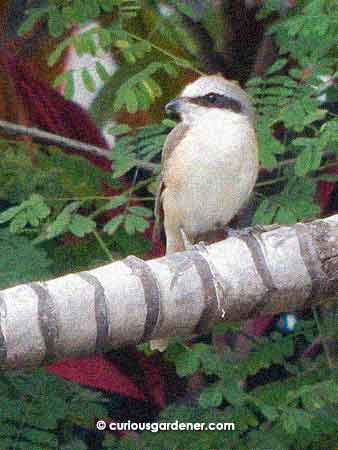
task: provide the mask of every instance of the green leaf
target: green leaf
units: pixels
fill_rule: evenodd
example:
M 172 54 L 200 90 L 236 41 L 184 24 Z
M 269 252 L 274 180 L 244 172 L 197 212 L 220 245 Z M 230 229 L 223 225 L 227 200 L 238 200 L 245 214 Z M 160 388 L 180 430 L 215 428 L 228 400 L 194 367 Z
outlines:
M 96 71 L 98 75 L 102 82 L 104 82 L 104 83 L 110 80 L 111 76 L 107 71 L 104 65 L 99 61 L 97 61 L 95 67 L 96 67 Z
M 91 218 L 87 217 L 78 214 L 74 214 L 76 215 L 73 215 L 68 227 L 70 232 L 79 237 L 83 237 L 87 234 L 91 233 L 92 232 L 96 229 L 96 224 Z
M 116 112 L 120 111 L 124 105 L 125 103 L 125 93 L 126 89 L 127 88 L 123 87 L 117 90 L 113 105 L 113 111 Z
M 302 131 L 304 128 L 304 119 L 305 111 L 302 103 L 299 99 L 295 101 L 290 103 L 286 108 L 281 111 L 280 117 L 282 121 L 284 121 L 286 127 L 293 128 L 297 131 Z
M 101 8 L 104 12 L 108 12 L 108 13 L 113 11 L 114 9 L 118 4 L 119 3 L 115 0 L 99 0 L 99 4 Z
M 284 85 L 282 86 L 293 88 L 297 88 L 298 84 L 297 82 L 288 76 L 284 75 L 276 75 L 272 77 L 269 77 L 268 81 L 267 79 L 266 81 L 270 84 L 276 85 L 277 84 Z
M 178 356 L 186 351 L 186 349 L 182 343 L 178 341 L 172 342 L 171 343 L 169 339 L 169 344 L 164 354 L 166 362 L 167 361 L 171 361 L 169 362 L 175 363 L 176 360 Z
M 277 408 L 274 407 L 269 405 L 263 404 L 262 406 L 260 403 L 259 408 L 264 415 L 269 421 L 273 421 L 277 419 L 279 417 L 279 413 L 277 409 Z
M 127 89 L 125 93 L 125 99 L 126 107 L 128 112 L 133 114 L 137 112 L 138 108 L 138 104 L 137 97 L 133 89 Z
M 277 211 L 275 218 L 275 222 L 281 225 L 288 225 L 295 224 L 297 221 L 297 217 L 294 212 L 289 209 L 285 207 L 279 207 Z
M 127 215 L 125 220 L 124 227 L 127 233 L 127 234 L 131 235 L 135 234 L 136 231 L 140 232 L 144 232 L 149 226 L 149 224 L 146 220 L 141 217 L 140 217 L 133 215 Z
M 160 97 L 162 94 L 162 89 L 158 83 L 153 79 L 149 77 L 145 80 L 142 82 L 148 86 L 150 90 L 153 94 L 155 98 L 158 97 Z
M 177 374 L 181 377 L 182 377 L 194 374 L 199 368 L 200 366 L 200 360 L 197 354 L 190 350 L 187 350 L 187 351 L 180 353 L 175 361 Z
M 162 123 L 165 126 L 170 128 L 174 128 L 177 124 L 177 122 L 173 120 L 169 119 L 165 118 L 167 119 L 162 120 L 161 124 Z
M 73 72 L 67 72 L 66 74 L 65 72 L 66 78 L 66 82 L 64 90 L 64 97 L 67 99 L 72 99 L 74 96 L 75 89 L 75 85 L 74 81 Z
M 144 85 L 145 84 L 139 84 L 135 90 L 134 88 L 137 97 L 138 107 L 140 110 L 144 111 L 148 111 L 153 100 L 149 92 Z
M 152 49 L 152 47 L 150 43 L 146 41 L 134 43 L 130 46 L 130 51 L 135 57 L 140 58 L 144 57 L 145 53 L 150 52 Z
M 199 405 L 204 408 L 207 408 L 216 407 L 220 406 L 223 400 L 222 388 L 219 384 L 215 383 L 213 385 L 209 386 L 205 389 L 204 389 L 200 395 L 199 400 Z
M 282 59 L 279 59 L 270 66 L 266 72 L 269 75 L 282 69 L 288 62 L 289 61 L 285 58 L 280 58 Z
M 125 50 L 124 50 L 122 54 L 125 60 L 128 64 L 135 64 L 137 60 L 133 52 L 127 49 Z
M 52 261 L 48 259 L 46 251 L 33 245 L 31 240 L 24 236 L 13 235 L 6 227 L 0 230 L 0 245 L 1 249 L 0 262 L 0 288 L 2 289 L 14 284 L 25 283 L 34 280 L 48 278 L 51 274 L 49 267 Z M 1 411 L 0 416 L 2 417 Z
M 131 158 L 127 157 L 121 158 L 123 157 L 119 157 L 119 158 L 114 160 L 113 167 L 113 176 L 114 178 L 118 178 L 125 174 L 127 172 L 133 167 L 135 166 L 135 160 Z
M 178 0 L 176 3 L 178 10 L 184 14 L 185 15 L 190 17 L 195 20 L 196 20 L 195 17 L 196 15 L 194 9 L 194 4 L 187 4 L 189 3 L 181 0 Z
M 24 229 L 28 222 L 27 212 L 24 210 L 20 212 L 19 212 L 13 219 L 10 224 L 10 228 L 9 228 L 12 233 L 20 233 Z
M 99 42 L 99 46 L 104 50 L 108 49 L 111 47 L 112 41 L 112 34 L 110 29 L 104 28 L 99 28 L 97 31 L 97 37 Z
M 73 37 L 68 37 L 58 44 L 56 48 L 52 51 L 48 57 L 48 66 L 53 66 L 60 58 L 65 49 L 71 45 L 73 41 Z M 64 76 L 66 74 L 61 74 L 56 78 L 58 79 Z M 54 86 L 56 85 L 58 84 L 54 84 Z
M 63 73 L 61 73 L 61 74 L 57 76 L 53 82 L 53 87 L 56 87 L 61 85 L 66 82 L 67 76 L 67 72 Z
M 261 19 L 268 17 L 271 13 L 277 12 L 280 12 L 281 7 L 281 3 L 280 0 L 265 0 L 260 11 L 258 12 L 260 20 Z
M 55 446 L 59 443 L 58 442 L 57 438 L 54 433 L 46 432 L 48 431 L 39 430 L 35 430 L 31 429 L 33 430 L 26 431 L 21 434 L 22 438 L 26 439 L 31 442 L 35 444 L 32 445 L 36 448 L 36 444 L 40 444 L 41 446 L 44 444 L 48 444 L 48 446 Z
M 257 134 L 259 145 L 259 158 L 264 168 L 270 169 L 274 168 L 277 163 L 276 157 L 273 155 L 284 153 L 285 149 L 284 145 L 279 142 L 272 134 L 272 131 L 267 122 L 267 120 L 261 120 L 257 125 Z
M 29 199 L 24 201 L 19 206 L 11 208 L 7 210 L 0 215 L 0 223 L 4 223 L 12 219 L 10 230 L 14 233 L 22 231 L 27 224 L 28 223 L 33 226 L 37 226 L 40 222 L 40 221 L 48 216 L 50 212 L 50 208 L 45 204 L 43 199 L 40 195 L 36 194 L 32 194 Z
M 9 221 L 15 217 L 22 209 L 22 205 L 19 206 L 11 207 L 0 214 L 0 224 L 5 223 Z
M 338 181 L 338 175 L 337 175 L 324 174 L 317 177 L 316 178 L 317 181 L 324 181 L 334 183 Z
M 85 14 L 84 1 L 82 0 L 74 0 L 72 3 L 74 18 L 77 22 L 83 22 L 88 19 L 87 18 Z
M 179 73 L 176 66 L 170 63 L 165 63 L 163 66 L 164 70 L 166 71 L 168 75 L 174 78 L 176 78 L 179 74 Z
M 64 208 L 62 212 L 56 217 L 55 221 L 50 224 L 47 229 L 47 236 L 46 234 L 47 239 L 52 239 L 66 231 L 70 222 L 71 222 L 72 214 L 74 212 L 81 206 L 81 202 L 72 202 Z
M 52 37 L 59 37 L 64 33 L 65 29 L 63 20 L 59 9 L 55 7 L 54 7 L 48 10 L 49 17 L 48 22 L 48 24 L 49 32 Z
M 31 209 L 27 209 L 26 212 L 27 222 L 34 227 L 38 226 L 40 222 L 41 219 L 46 218 L 49 214 L 50 210 L 46 205 L 42 205 Z
M 295 164 L 295 171 L 296 175 L 300 176 L 304 176 L 310 171 L 316 170 L 320 167 L 322 155 L 319 149 L 313 145 L 312 146 L 304 149 L 297 158 Z
M 127 124 L 118 124 L 115 126 L 111 127 L 108 129 L 108 133 L 112 135 L 117 136 L 128 133 L 133 129 Z
M 150 84 L 147 79 L 142 80 L 142 83 L 139 84 L 140 88 L 143 88 L 148 94 L 150 98 L 151 102 L 153 102 L 156 98 L 156 96 L 151 86 L 151 82 Z
M 131 206 L 133 207 L 129 207 L 128 210 L 129 212 L 138 216 L 145 217 L 151 217 L 153 216 L 153 212 L 151 209 L 140 206 Z
M 93 78 L 88 69 L 83 69 L 81 72 L 81 77 L 84 84 L 84 85 L 88 91 L 93 93 L 94 92 L 96 91 L 96 87 Z
M 280 115 L 278 120 L 282 120 L 285 124 L 286 127 L 291 128 L 298 132 L 302 131 L 306 126 L 317 120 L 323 119 L 326 115 L 327 111 L 318 108 L 318 99 L 310 97 L 297 99 L 291 102 L 285 107 L 280 111 Z
M 29 10 L 29 12 L 28 16 L 25 21 L 21 24 L 18 30 L 18 35 L 23 35 L 27 33 L 33 29 L 34 25 L 48 13 L 48 7 L 39 7 L 37 8 L 33 8 Z
M 203 369 L 207 375 L 211 375 L 224 376 L 224 371 L 226 370 L 222 360 L 220 358 L 211 348 L 210 345 L 208 349 L 208 350 L 201 352 L 195 352 L 199 357 L 200 358 Z
M 109 234 L 109 235 L 113 235 L 117 230 L 124 220 L 124 214 L 123 216 L 122 214 L 115 217 L 105 224 L 103 231 Z
M 273 223 L 273 220 L 276 213 L 277 207 L 277 205 L 273 205 L 269 200 L 270 199 L 264 199 L 260 204 L 256 211 L 255 212 L 252 222 L 253 225 L 262 224 L 269 224 Z
M 259 86 L 264 83 L 267 82 L 260 77 L 252 77 L 254 78 L 249 79 L 246 84 L 248 87 L 255 86 Z
M 285 412 L 282 417 L 283 426 L 288 433 L 295 433 L 299 427 L 303 428 L 307 430 L 311 430 L 312 420 L 312 416 L 305 411 L 299 409 L 293 408 L 288 408 Z
M 239 384 L 240 382 L 236 380 L 233 381 L 230 381 L 226 383 L 227 384 L 223 386 L 223 394 L 227 401 L 233 405 L 235 406 L 239 406 L 243 405 L 246 400 L 246 395 L 243 390 L 240 386 Z
M 128 201 L 128 199 L 127 195 L 123 194 L 122 195 L 118 195 L 109 200 L 105 205 L 105 210 L 108 210 L 116 208 L 124 204 Z
M 205 344 L 206 343 L 198 342 L 200 343 L 193 344 L 191 348 L 192 351 L 198 355 L 201 356 L 207 352 L 210 352 L 211 349 L 209 345 Z
M 63 6 L 61 12 L 63 20 L 65 24 L 66 28 L 69 28 L 73 26 L 73 25 L 76 21 L 76 16 L 72 7 L 70 6 Z
M 92 0 L 88 1 L 88 0 L 84 2 L 85 8 L 85 13 L 88 18 L 93 19 L 94 19 L 99 16 L 100 12 L 100 9 L 99 4 L 97 0 Z
M 264 94 L 266 95 L 282 97 L 289 97 L 293 95 L 295 90 L 284 87 L 276 86 L 273 87 L 268 87 L 264 90 Z

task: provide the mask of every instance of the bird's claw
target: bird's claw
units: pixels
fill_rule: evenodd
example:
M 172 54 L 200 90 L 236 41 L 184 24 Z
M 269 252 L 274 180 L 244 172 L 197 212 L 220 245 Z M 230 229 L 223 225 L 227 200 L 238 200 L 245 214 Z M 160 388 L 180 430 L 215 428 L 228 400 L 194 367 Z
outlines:
M 250 227 L 246 227 L 241 229 L 236 229 L 229 227 L 225 227 L 225 231 L 227 235 L 227 237 L 235 237 L 239 238 L 245 236 L 250 236 L 266 232 L 271 231 L 274 229 L 279 228 L 279 224 L 263 225 L 258 224 Z
M 194 247 L 192 249 L 196 251 L 205 252 L 207 251 L 207 246 L 205 242 L 203 241 L 201 241 L 199 242 L 192 246 Z

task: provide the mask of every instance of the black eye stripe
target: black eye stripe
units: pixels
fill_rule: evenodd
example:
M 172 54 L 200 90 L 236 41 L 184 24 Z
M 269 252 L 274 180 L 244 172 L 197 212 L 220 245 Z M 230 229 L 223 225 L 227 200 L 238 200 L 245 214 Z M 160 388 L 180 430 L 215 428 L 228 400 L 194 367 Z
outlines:
M 211 108 L 227 109 L 237 113 L 241 113 L 242 109 L 240 102 L 230 97 L 216 93 L 211 92 L 204 96 L 194 97 L 189 97 L 189 102 L 201 106 Z

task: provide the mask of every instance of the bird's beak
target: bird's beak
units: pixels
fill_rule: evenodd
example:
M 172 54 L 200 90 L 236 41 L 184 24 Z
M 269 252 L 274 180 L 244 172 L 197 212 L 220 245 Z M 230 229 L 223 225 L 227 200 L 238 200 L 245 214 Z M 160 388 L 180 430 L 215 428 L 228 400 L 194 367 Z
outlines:
M 176 113 L 176 114 L 180 112 L 181 100 L 180 98 L 175 98 L 168 103 L 166 104 L 165 109 L 167 113 Z

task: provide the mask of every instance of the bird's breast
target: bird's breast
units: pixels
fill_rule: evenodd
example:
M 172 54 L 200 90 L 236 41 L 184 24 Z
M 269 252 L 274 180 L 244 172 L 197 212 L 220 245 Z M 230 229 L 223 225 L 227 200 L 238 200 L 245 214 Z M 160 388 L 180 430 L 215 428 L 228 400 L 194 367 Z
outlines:
M 192 128 L 176 149 L 168 162 L 164 178 L 166 189 L 165 195 L 170 196 L 171 200 L 175 202 L 175 209 L 179 212 L 178 217 L 179 225 L 184 227 L 187 233 L 193 236 L 215 229 L 216 223 L 227 224 L 249 198 L 255 183 L 258 171 L 257 145 L 254 130 L 245 119 L 240 120 L 205 123 Z

